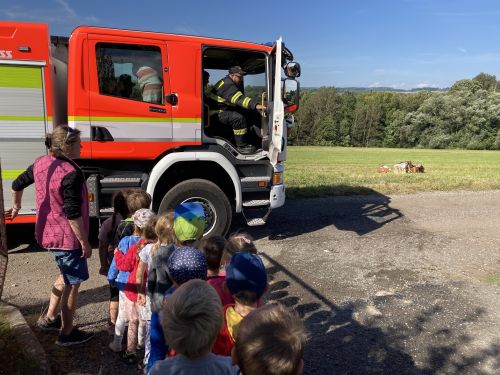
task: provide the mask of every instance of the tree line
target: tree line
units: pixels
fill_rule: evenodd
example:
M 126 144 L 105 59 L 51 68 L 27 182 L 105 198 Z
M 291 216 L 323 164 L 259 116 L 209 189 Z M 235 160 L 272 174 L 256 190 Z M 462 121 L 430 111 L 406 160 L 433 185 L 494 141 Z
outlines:
M 334 87 L 322 87 L 318 89 L 301 91 L 300 107 L 295 116 L 295 126 L 289 137 L 289 144 L 296 145 L 351 146 L 363 147 L 434 148 L 500 149 L 500 84 L 494 75 L 481 73 L 472 79 L 466 79 L 455 82 L 453 86 L 445 92 L 425 91 L 403 93 L 385 92 L 340 92 Z

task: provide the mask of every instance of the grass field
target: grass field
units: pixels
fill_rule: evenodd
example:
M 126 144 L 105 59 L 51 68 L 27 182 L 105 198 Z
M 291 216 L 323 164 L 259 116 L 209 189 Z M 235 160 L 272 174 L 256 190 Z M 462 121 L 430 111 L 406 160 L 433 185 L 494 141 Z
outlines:
M 288 150 L 285 173 L 285 181 L 288 197 L 301 197 L 372 194 L 404 194 L 427 191 L 474 191 L 500 189 L 500 151 L 438 150 L 416 149 L 356 148 L 290 146 Z M 378 174 L 375 169 L 381 165 L 388 165 L 392 168 L 395 163 L 410 159 L 414 164 L 421 163 L 425 166 L 425 174 Z

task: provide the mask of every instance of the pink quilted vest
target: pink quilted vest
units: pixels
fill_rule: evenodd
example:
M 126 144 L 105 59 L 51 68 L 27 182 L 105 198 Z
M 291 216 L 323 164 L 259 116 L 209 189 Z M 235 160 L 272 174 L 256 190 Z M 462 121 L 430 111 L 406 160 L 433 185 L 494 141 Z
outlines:
M 62 181 L 66 175 L 76 170 L 78 166 L 66 160 L 56 158 L 50 155 L 46 155 L 39 158 L 35 161 L 33 170 L 35 183 L 36 195 L 37 217 L 35 229 L 35 234 L 37 242 L 45 249 L 72 250 L 81 248 L 80 243 L 73 232 L 63 210 L 63 200 L 61 188 Z M 89 225 L 89 215 L 88 194 L 85 182 L 82 187 L 81 208 L 81 214 L 86 232 L 88 235 Z

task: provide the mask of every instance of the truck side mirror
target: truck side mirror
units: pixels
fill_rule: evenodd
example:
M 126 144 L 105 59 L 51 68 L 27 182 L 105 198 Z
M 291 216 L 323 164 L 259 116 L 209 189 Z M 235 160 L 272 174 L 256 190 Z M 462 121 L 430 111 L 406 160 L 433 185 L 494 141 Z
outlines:
M 295 62 L 291 61 L 293 62 L 288 62 L 284 67 L 284 71 L 286 76 L 290 78 L 295 78 L 300 77 L 301 73 L 301 68 L 299 63 Z
M 299 106 L 300 87 L 299 82 L 293 79 L 288 79 L 288 78 L 283 81 L 283 100 L 285 108 L 285 112 L 289 112 L 289 113 L 297 111 Z

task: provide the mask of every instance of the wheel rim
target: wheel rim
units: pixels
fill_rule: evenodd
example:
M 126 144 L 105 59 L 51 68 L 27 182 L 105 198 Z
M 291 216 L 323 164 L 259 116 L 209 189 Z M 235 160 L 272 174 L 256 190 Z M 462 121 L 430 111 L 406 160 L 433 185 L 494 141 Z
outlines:
M 181 203 L 192 202 L 201 204 L 203 208 L 205 215 L 205 223 L 204 236 L 211 232 L 214 228 L 217 222 L 217 213 L 214 206 L 210 201 L 205 198 L 201 197 L 191 197 L 181 202 Z

